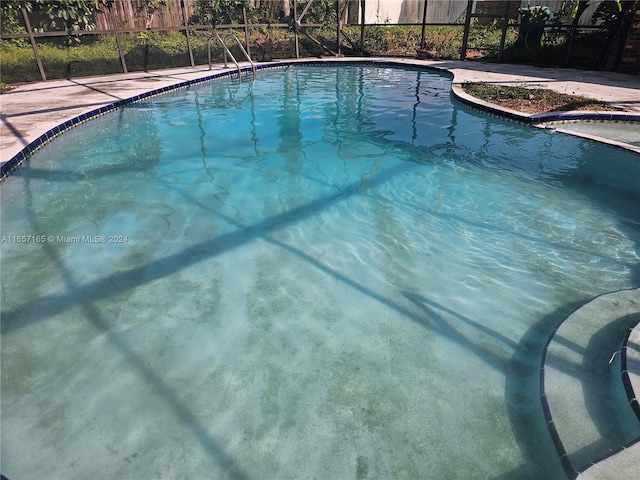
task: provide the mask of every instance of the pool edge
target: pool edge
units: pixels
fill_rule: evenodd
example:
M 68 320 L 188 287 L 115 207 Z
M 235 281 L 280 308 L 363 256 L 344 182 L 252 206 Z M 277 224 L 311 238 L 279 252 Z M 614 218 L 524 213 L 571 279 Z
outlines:
M 503 119 L 564 134 L 581 137 L 640 154 L 640 147 L 617 141 L 560 128 L 554 128 L 547 125 L 552 122 L 576 120 L 599 120 L 640 122 L 640 115 L 629 112 L 553 112 L 538 114 L 526 114 L 483 101 L 467 94 L 461 89 L 461 83 L 456 81 L 456 74 L 451 70 L 456 69 L 446 62 L 428 61 L 398 57 L 342 57 L 340 58 L 317 58 L 285 59 L 256 63 L 256 69 L 260 70 L 297 65 L 366 64 L 381 66 L 386 65 L 395 67 L 414 68 L 435 71 L 448 75 L 452 79 L 451 90 L 452 97 L 466 106 Z M 235 75 L 237 70 L 229 69 L 211 74 L 210 70 L 196 78 L 179 82 L 106 104 L 100 107 L 72 117 L 48 130 L 29 143 L 8 160 L 0 165 L 0 183 L 4 182 L 13 172 L 27 161 L 30 156 L 59 135 L 80 124 L 129 104 L 154 96 Z M 251 72 L 251 67 L 247 65 L 241 68 L 242 73 Z
M 640 114 L 625 112 L 572 111 L 560 112 L 547 112 L 535 114 L 524 113 L 481 100 L 466 93 L 461 86 L 461 84 L 454 81 L 451 88 L 452 96 L 462 104 L 474 110 L 480 111 L 505 120 L 521 123 L 533 127 L 587 139 L 636 153 L 640 153 L 640 147 L 631 144 L 555 126 L 551 125 L 558 122 L 583 121 L 636 122 L 640 124 Z

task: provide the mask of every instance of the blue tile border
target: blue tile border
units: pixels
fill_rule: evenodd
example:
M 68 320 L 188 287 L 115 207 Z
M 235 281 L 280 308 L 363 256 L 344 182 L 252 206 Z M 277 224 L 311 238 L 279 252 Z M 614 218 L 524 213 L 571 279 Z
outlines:
M 544 370 L 545 366 L 548 349 L 560 326 L 559 324 L 549 336 L 545 344 L 541 358 L 539 373 L 539 378 L 540 400 L 546 425 L 559 457 L 561 465 L 565 473 L 570 480 L 574 480 L 578 475 L 578 471 L 573 467 L 563 444 L 558 433 L 552 418 L 549 404 L 545 392 Z
M 637 326 L 629 329 L 624 339 L 621 354 L 621 361 L 622 381 L 631 407 L 640 422 L 640 404 L 633 387 L 628 373 L 627 364 L 627 350 L 630 337 L 634 328 L 640 328 L 640 323 Z
M 26 162 L 30 157 L 34 153 L 51 140 L 70 129 L 99 116 L 106 114 L 124 106 L 161 94 L 186 88 L 192 85 L 209 82 L 221 78 L 229 77 L 235 75 L 235 71 L 221 72 L 188 81 L 180 82 L 174 85 L 152 90 L 139 95 L 134 96 L 127 99 L 119 100 L 84 113 L 65 121 L 42 134 L 10 159 L 0 166 L 0 183 L 6 179 L 17 168 Z M 243 73 L 247 70 L 243 68 Z

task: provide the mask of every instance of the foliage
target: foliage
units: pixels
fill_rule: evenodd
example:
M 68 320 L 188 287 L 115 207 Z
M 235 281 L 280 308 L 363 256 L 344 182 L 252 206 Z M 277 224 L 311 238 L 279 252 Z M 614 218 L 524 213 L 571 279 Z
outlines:
M 292 14 L 291 0 L 274 0 L 270 1 L 265 1 L 261 2 L 260 7 L 253 9 L 257 23 L 265 23 L 269 24 L 274 23 L 284 23 L 285 21 L 289 21 Z M 285 2 L 288 6 L 287 10 L 284 8 Z
M 193 4 L 194 13 L 191 19 L 191 23 L 218 25 L 223 24 L 239 24 L 243 23 L 243 6 L 246 10 L 249 23 L 255 20 L 255 11 L 252 3 L 246 0 L 196 0 Z
M 7 34 L 16 33 L 26 33 L 26 29 L 22 25 L 19 19 L 21 12 L 21 6 L 24 6 L 28 12 L 32 12 L 32 6 L 30 2 L 25 2 L 18 0 L 5 0 L 0 3 L 0 31 Z M 16 38 L 8 41 L 19 46 L 26 46 L 26 39 Z
M 174 3 L 170 0 L 142 0 L 140 5 L 136 12 L 139 14 L 144 14 L 146 22 L 146 28 L 150 28 L 153 19 L 153 15 L 159 10 L 163 7 L 171 7 Z
M 502 34 L 502 27 L 498 22 L 491 25 L 473 25 L 471 28 L 467 46 L 467 52 L 481 52 L 483 57 L 487 57 L 498 56 Z M 518 34 L 514 28 L 507 28 L 505 38 L 505 44 L 509 44 L 517 41 Z M 459 51 L 460 45 L 457 46 Z
M 531 7 L 518 8 L 521 14 L 524 21 L 525 19 L 531 23 L 544 23 L 550 19 L 552 15 L 552 13 L 549 7 L 543 6 L 535 6 Z
M 39 53 L 49 79 L 87 76 L 122 72 L 115 36 L 105 36 L 98 39 L 84 36 L 83 42 L 69 49 L 46 43 L 39 44 Z M 190 65 L 186 45 L 185 36 L 179 33 L 173 33 L 166 36 L 158 36 L 148 43 L 136 37 L 120 37 L 129 72 L 146 70 L 173 67 L 184 67 Z M 1 74 L 3 83 L 11 83 L 40 80 L 39 74 L 32 49 L 28 46 L 23 48 L 3 42 L 1 50 L 3 68 Z M 204 39 L 204 58 L 200 63 L 206 63 L 206 40 Z
M 35 31 L 63 30 L 69 32 L 95 29 L 95 14 L 99 12 L 100 8 L 111 5 L 114 0 L 2 0 L 0 11 L 2 15 L 2 31 L 6 33 L 26 33 L 18 19 L 22 6 L 28 12 L 35 12 L 43 14 L 49 20 L 42 21 L 39 26 L 34 27 Z
M 605 26 L 611 25 L 615 22 L 622 11 L 622 5 L 620 1 L 602 1 L 597 7 L 592 16 L 591 21 L 592 24 L 601 23 Z
M 98 3 L 93 0 L 59 0 L 55 1 L 45 0 L 35 0 L 36 6 L 40 12 L 44 13 L 49 18 L 48 22 L 43 24 L 39 29 L 40 31 L 57 30 L 64 30 L 68 32 L 83 30 L 91 30 L 95 29 L 95 15 Z
M 273 23 L 285 21 L 293 12 L 291 8 L 284 9 L 284 0 L 262 2 L 259 7 L 254 6 L 254 2 L 247 0 L 194 0 L 193 5 L 194 12 L 190 20 L 191 24 L 209 24 L 213 25 L 228 24 L 243 24 L 242 8 L 245 7 L 249 23 Z M 299 17 L 307 6 L 309 6 L 305 13 L 301 23 L 317 23 L 328 25 L 336 22 L 335 0 L 314 0 L 308 5 L 309 0 L 305 1 L 301 0 L 297 5 L 297 13 Z
M 331 24 L 336 22 L 335 0 L 308 0 L 313 1 L 303 18 L 302 23 L 320 23 L 326 25 Z M 304 3 L 300 2 L 297 7 L 298 17 L 307 5 L 307 2 Z
M 421 26 L 370 25 L 365 28 L 365 36 L 364 53 L 371 55 L 387 55 L 414 56 L 420 47 L 421 35 Z M 463 29 L 458 26 L 427 26 L 425 30 L 425 43 L 424 50 L 430 52 L 430 57 L 446 59 L 459 58 L 462 41 Z M 355 53 L 361 54 L 360 49 L 360 26 L 348 26 L 343 28 L 347 43 L 351 45 Z
M 562 1 L 560 5 L 554 13 L 553 17 L 554 23 L 563 24 L 571 24 L 575 16 L 582 13 L 586 7 L 585 5 L 583 8 L 578 0 L 566 0 Z

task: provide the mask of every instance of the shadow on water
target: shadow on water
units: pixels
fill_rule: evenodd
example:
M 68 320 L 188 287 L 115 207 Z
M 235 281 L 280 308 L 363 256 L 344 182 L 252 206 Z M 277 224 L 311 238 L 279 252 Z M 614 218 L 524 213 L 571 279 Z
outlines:
M 158 261 L 132 276 L 131 272 L 114 277 L 115 284 L 127 283 L 132 288 L 159 276 L 164 276 L 191 263 L 199 261 L 200 255 L 206 256 L 215 255 L 218 251 L 232 248 L 251 238 L 260 237 L 301 258 L 313 266 L 398 312 L 404 317 L 461 345 L 492 367 L 507 374 L 506 398 L 512 427 L 526 463 L 518 473 L 518 478 L 556 478 L 549 461 L 549 442 L 535 442 L 548 434 L 540 411 L 537 378 L 539 358 L 547 336 L 575 307 L 568 307 L 551 314 L 533 327 L 518 344 L 503 335 L 421 295 L 405 291 L 399 293 L 421 310 L 423 314 L 376 293 L 300 250 L 269 237 L 268 233 L 273 227 L 295 221 L 331 203 L 324 200 L 306 205 L 300 209 L 266 220 L 264 225 L 256 224 L 190 249 L 200 254 L 182 253 Z M 153 369 L 149 368 L 129 344 L 112 330 L 111 325 L 91 303 L 110 294 L 91 294 L 103 290 L 105 279 L 88 290 L 76 283 L 51 245 L 43 244 L 46 253 L 61 272 L 69 295 L 77 296 L 80 290 L 86 317 L 97 330 L 103 332 L 136 372 L 165 400 L 175 414 L 189 429 L 202 446 L 232 478 L 241 479 L 248 478 L 237 467 L 197 418 L 181 401 L 179 397 Z M 514 353 L 510 359 L 477 341 L 477 334 L 491 337 Z M 63 309 L 70 299 L 63 295 L 62 301 L 56 303 Z M 149 278 L 149 268 L 157 273 Z M 461 323 L 457 329 L 452 321 Z
M 566 318 L 586 301 L 571 303 L 548 314 L 531 327 L 517 343 L 502 334 L 421 295 L 406 291 L 399 292 L 422 312 L 417 311 L 375 292 L 299 249 L 268 236 L 263 234 L 262 239 L 296 256 L 315 268 L 398 313 L 403 317 L 427 329 L 435 332 L 463 346 L 495 369 L 506 374 L 505 398 L 513 431 L 525 462 L 520 468 L 498 477 L 506 479 L 521 478 L 553 478 L 565 479 L 559 460 L 549 465 L 548 459 L 559 457 L 551 442 L 539 442 L 541 438 L 548 438 L 549 434 L 541 407 L 540 398 L 539 368 L 543 350 L 550 335 Z M 491 337 L 514 352 L 509 360 L 501 358 L 499 353 L 486 347 L 478 341 L 478 334 Z M 229 223 L 242 227 L 233 218 L 223 215 L 179 189 L 173 190 L 197 207 L 208 211 Z M 578 366 L 562 363 L 557 366 L 570 375 L 578 375 Z M 579 346 L 566 339 L 556 339 L 572 350 L 580 350 Z M 450 321 L 454 320 L 466 327 L 472 327 L 465 334 Z
M 548 339 L 568 316 L 588 301 L 570 304 L 558 309 L 543 318 L 528 330 L 519 342 L 506 375 L 505 395 L 513 432 L 528 465 L 496 478 L 505 480 L 515 478 L 574 478 L 582 468 L 638 440 L 638 426 L 631 410 L 622 414 L 626 418 L 621 421 L 621 410 L 628 407 L 621 380 L 615 376 L 609 363 L 613 347 L 620 346 L 628 329 L 638 323 L 638 314 L 629 315 L 608 324 L 592 337 L 586 350 L 555 334 L 554 340 L 582 354 L 583 364 L 574 364 L 560 358 L 553 358 L 554 367 L 571 376 L 581 380 L 586 405 L 591 419 L 600 432 L 601 438 L 576 452 L 568 452 L 562 463 L 559 456 L 566 453 L 561 438 L 573 432 L 558 431 L 556 438 L 550 435 L 540 400 L 541 388 L 538 362 L 542 356 Z M 559 458 L 555 464 L 545 464 L 544 459 L 552 456 Z M 552 442 L 538 442 L 546 435 Z
M 511 428 L 524 460 L 522 467 L 498 477 L 495 480 L 528 479 L 534 480 L 543 479 L 567 479 L 558 455 L 553 445 L 546 423 L 540 399 L 540 363 L 546 343 L 551 335 L 568 316 L 588 300 L 569 304 L 557 309 L 543 317 L 530 327 L 520 339 L 507 366 L 505 384 L 505 397 Z M 556 462 L 549 462 L 548 458 L 556 458 Z M 540 439 L 549 439 L 541 442 Z
M 154 369 L 149 367 L 147 363 L 123 337 L 119 335 L 110 323 L 93 303 L 96 298 L 85 298 L 82 304 L 84 316 L 97 332 L 101 332 L 122 356 L 127 363 L 156 394 L 163 399 L 173 413 L 192 435 L 208 455 L 231 480 L 250 480 L 247 475 L 214 437 L 209 430 L 198 418 L 181 399 L 179 394 Z M 72 274 L 66 267 L 63 260 L 50 243 L 42 243 L 44 252 L 59 271 L 67 291 L 72 293 L 77 291 L 79 286 Z M 38 231 L 37 220 L 32 217 L 31 221 L 34 231 Z M 31 203 L 31 189 L 27 189 L 28 202 Z
M 548 338 L 567 316 L 585 302 L 573 303 L 557 309 L 545 316 L 528 329 L 517 343 L 508 339 L 501 334 L 477 323 L 420 295 L 404 292 L 404 296 L 420 307 L 438 327 L 438 333 L 444 334 L 469 350 L 487 363 L 505 374 L 505 401 L 512 431 L 524 461 L 520 467 L 494 478 L 502 480 L 523 479 L 538 480 L 542 478 L 564 480 L 566 476 L 550 437 L 540 402 L 540 360 Z M 501 360 L 494 351 L 484 348 L 482 343 L 478 342 L 477 333 L 488 335 L 509 347 L 513 352 L 509 360 Z M 464 335 L 448 321 L 439 311 L 469 325 L 477 332 L 473 335 Z M 558 460 L 550 461 L 551 457 Z
M 378 294 L 302 251 L 265 235 L 263 239 L 298 257 L 328 275 L 391 309 L 426 329 L 432 330 L 464 347 L 492 367 L 505 374 L 505 401 L 512 430 L 524 461 L 520 467 L 494 478 L 502 480 L 523 479 L 537 480 L 541 478 L 564 480 L 566 476 L 550 438 L 540 401 L 540 390 L 539 369 L 543 350 L 550 335 L 568 316 L 586 301 L 571 303 L 548 314 L 531 327 L 517 343 L 498 332 L 475 321 L 422 295 L 406 291 L 399 292 L 420 310 L 422 314 Z M 513 351 L 511 358 L 503 359 L 497 352 L 485 347 L 478 339 L 478 334 L 489 336 Z M 450 321 L 454 320 L 472 329 L 464 333 Z M 197 204 L 197 200 L 182 192 L 182 196 Z M 565 340 L 567 346 L 575 349 L 580 348 Z M 566 365 L 563 370 L 571 372 L 571 366 Z M 233 222 L 232 218 L 224 217 L 226 221 Z M 206 205 L 198 205 L 202 208 L 210 210 Z M 555 457 L 557 461 L 548 461 Z
M 524 460 L 520 467 L 495 478 L 498 479 L 565 479 L 566 475 L 548 429 L 540 398 L 540 361 L 549 337 L 567 317 L 587 301 L 575 302 L 559 308 L 545 316 L 528 329 L 517 344 L 501 334 L 420 295 L 402 291 L 404 296 L 418 306 L 427 315 L 422 324 L 431 328 L 469 350 L 490 365 L 505 374 L 505 401 L 512 430 Z M 569 453 L 574 465 L 584 465 L 622 447 L 637 437 L 632 425 L 625 428 L 614 420 L 619 417 L 617 410 L 621 403 L 627 405 L 626 398 L 616 400 L 611 392 L 612 379 L 610 369 L 602 369 L 601 364 L 608 368 L 611 351 L 603 346 L 620 345 L 625 334 L 630 327 L 638 323 L 638 314 L 627 316 L 609 324 L 599 331 L 591 340 L 584 355 L 585 361 L 583 365 L 557 364 L 566 373 L 577 377 L 582 376 L 586 402 L 593 420 L 602 435 L 602 439 L 579 452 Z M 478 340 L 478 333 L 490 336 L 511 349 L 513 353 L 508 361 L 501 360 L 498 351 L 486 348 Z M 461 328 L 454 326 L 448 318 L 452 318 L 474 328 L 474 334 L 463 333 Z M 579 348 L 569 341 L 560 340 L 570 348 Z M 550 462 L 550 457 L 558 460 Z
M 108 340 L 123 357 L 127 363 L 151 388 L 155 393 L 161 397 L 181 423 L 191 434 L 209 456 L 230 479 L 237 480 L 248 480 L 249 478 L 242 470 L 214 437 L 193 411 L 180 399 L 180 395 L 153 369 L 148 366 L 146 362 L 123 337 L 115 333 L 111 324 L 101 315 L 100 311 L 89 302 L 83 306 L 85 316 L 96 330 L 104 334 Z
M 320 212 L 339 201 L 343 201 L 354 195 L 358 195 L 357 184 L 353 188 L 345 189 L 343 194 L 321 197 L 289 210 L 272 216 L 248 226 L 242 226 L 236 230 L 193 245 L 188 248 L 136 268 L 105 277 L 84 285 L 76 285 L 62 294 L 42 297 L 28 305 L 22 305 L 3 313 L 2 334 L 12 330 L 26 327 L 31 323 L 43 321 L 85 301 L 109 298 L 127 289 L 132 289 L 172 274 L 209 258 L 237 248 L 276 229 L 281 229 Z M 403 172 L 410 168 L 407 164 L 399 164 L 394 167 L 381 173 L 370 182 L 372 188 Z M 37 318 L 25 319 L 29 312 L 45 304 L 47 313 L 43 312 Z
M 482 325 L 450 309 L 419 294 L 404 291 L 400 293 L 421 309 L 426 316 L 424 323 L 428 324 L 438 333 L 451 339 L 496 369 L 505 372 L 507 365 L 501 355 L 489 348 L 485 347 L 483 343 L 478 342 L 478 333 L 491 337 L 510 349 L 515 348 L 515 343 L 498 332 Z M 456 328 L 447 317 L 453 318 L 473 328 L 464 333 L 462 328 Z

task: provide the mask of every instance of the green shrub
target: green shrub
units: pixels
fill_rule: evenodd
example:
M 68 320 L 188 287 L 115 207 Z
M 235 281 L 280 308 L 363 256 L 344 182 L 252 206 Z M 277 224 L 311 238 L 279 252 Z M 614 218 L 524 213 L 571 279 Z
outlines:
M 435 58 L 450 59 L 459 58 L 462 45 L 463 31 L 463 27 L 441 26 L 436 26 L 426 28 L 425 41 L 425 49 L 433 51 Z
M 17 45 L 9 41 L 3 40 L 0 43 L 0 55 L 2 58 L 2 67 L 0 70 L 0 81 L 10 84 L 40 80 L 40 76 L 34 54 L 30 45 Z

